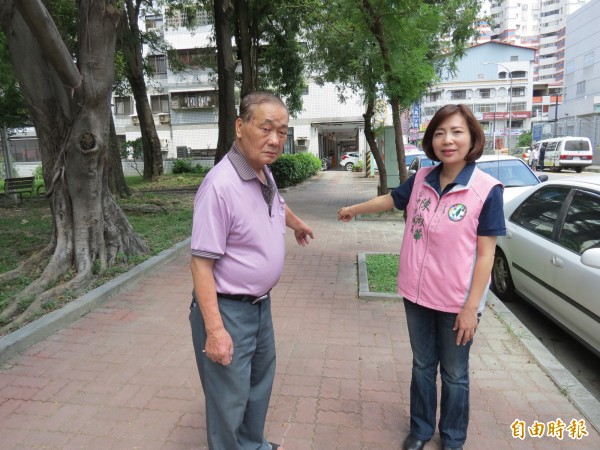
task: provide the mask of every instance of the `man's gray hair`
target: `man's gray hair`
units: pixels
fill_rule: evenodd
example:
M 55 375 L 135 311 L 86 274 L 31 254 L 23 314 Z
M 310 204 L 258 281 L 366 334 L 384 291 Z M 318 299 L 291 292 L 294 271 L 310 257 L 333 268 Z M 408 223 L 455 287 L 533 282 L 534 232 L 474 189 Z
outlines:
M 249 122 L 253 117 L 254 111 L 257 106 L 267 103 L 274 103 L 280 105 L 288 111 L 284 102 L 277 96 L 271 93 L 267 92 L 256 91 L 245 95 L 241 101 L 240 106 L 239 117 L 245 122 Z

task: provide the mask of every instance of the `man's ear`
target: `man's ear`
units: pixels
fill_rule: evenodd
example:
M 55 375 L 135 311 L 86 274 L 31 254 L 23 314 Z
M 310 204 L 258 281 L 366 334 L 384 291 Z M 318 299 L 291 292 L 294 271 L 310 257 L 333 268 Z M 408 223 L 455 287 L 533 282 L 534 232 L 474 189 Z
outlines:
M 241 132 L 241 128 L 243 125 L 244 124 L 241 118 L 238 117 L 235 122 L 235 130 L 236 138 L 241 138 L 242 133 Z

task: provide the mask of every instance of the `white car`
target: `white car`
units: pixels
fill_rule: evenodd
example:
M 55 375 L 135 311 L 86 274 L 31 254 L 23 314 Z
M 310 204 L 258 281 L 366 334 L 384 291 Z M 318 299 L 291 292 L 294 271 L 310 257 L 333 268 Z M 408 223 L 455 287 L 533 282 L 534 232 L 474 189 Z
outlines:
M 507 231 L 507 236 L 498 238 L 492 273 L 492 289 L 501 300 L 508 301 L 515 299 L 517 294 L 532 304 L 600 356 L 600 296 L 598 292 L 600 285 L 600 174 L 581 178 L 566 178 L 548 181 L 535 186 L 507 201 L 504 208 Z
M 347 171 L 352 171 L 354 166 L 358 164 L 360 159 L 359 156 L 358 152 L 347 152 L 343 154 L 342 153 L 339 164 L 344 167 Z
M 503 197 L 505 202 L 513 198 L 517 195 L 525 190 L 542 182 L 548 180 L 548 176 L 544 174 L 538 177 L 522 159 L 511 156 L 503 155 L 482 155 L 476 162 L 478 168 L 498 179 L 504 186 L 504 192 Z M 417 155 L 412 161 L 408 168 L 409 176 L 413 174 L 422 167 L 428 167 L 437 164 L 425 156 Z

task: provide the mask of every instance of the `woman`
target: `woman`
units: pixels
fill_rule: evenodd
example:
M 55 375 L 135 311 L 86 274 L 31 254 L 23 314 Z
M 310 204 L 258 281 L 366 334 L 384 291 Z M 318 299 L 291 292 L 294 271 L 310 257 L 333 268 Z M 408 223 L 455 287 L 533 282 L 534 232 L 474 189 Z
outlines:
M 483 131 L 469 108 L 464 105 L 446 105 L 436 112 L 424 134 L 423 149 L 430 159 L 441 162 L 438 166 L 423 168 L 404 183 L 387 194 L 363 203 L 342 208 L 338 212 L 338 219 L 348 222 L 356 215 L 387 210 L 393 207 L 406 211 L 407 217 L 400 257 L 397 292 L 403 297 L 413 359 L 410 395 L 410 432 L 403 444 L 404 450 L 421 450 L 434 433 L 437 405 L 436 375 L 439 364 L 442 383 L 439 428 L 443 449 L 461 449 L 466 439 L 469 413 L 469 388 L 468 365 L 469 351 L 485 302 L 494 256 L 496 237 L 505 234 L 501 183 L 477 168 L 475 161 L 483 152 L 485 138 Z

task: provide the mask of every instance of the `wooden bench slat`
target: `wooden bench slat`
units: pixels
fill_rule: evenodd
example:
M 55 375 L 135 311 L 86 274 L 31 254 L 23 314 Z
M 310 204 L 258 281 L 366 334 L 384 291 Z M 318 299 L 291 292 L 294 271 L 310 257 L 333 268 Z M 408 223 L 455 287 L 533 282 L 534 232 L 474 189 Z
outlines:
M 4 180 L 4 192 L 0 193 L 4 196 L 9 195 L 18 194 L 21 202 L 22 202 L 22 194 L 29 194 L 30 199 L 35 189 L 35 177 L 21 177 L 19 178 L 8 178 Z

